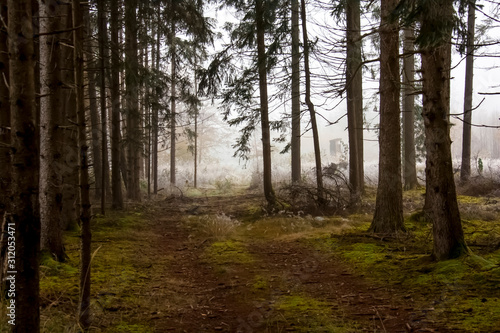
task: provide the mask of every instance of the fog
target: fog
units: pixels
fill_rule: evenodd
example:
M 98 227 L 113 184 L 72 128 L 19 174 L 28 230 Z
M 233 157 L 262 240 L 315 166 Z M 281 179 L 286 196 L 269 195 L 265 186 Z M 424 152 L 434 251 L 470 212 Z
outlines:
M 237 184 L 250 184 L 253 174 L 258 174 L 262 168 L 260 156 L 261 143 L 259 126 L 253 136 L 252 150 L 246 161 L 233 156 L 236 149 L 234 147 L 240 128 L 230 127 L 222 119 L 219 100 L 208 100 L 203 103 L 200 117 L 198 183 L 202 186 L 215 186 L 217 182 L 229 182 Z M 500 46 L 496 46 L 479 48 L 474 64 L 473 124 L 472 131 L 472 173 L 477 173 L 477 162 L 480 158 L 484 165 L 484 171 L 497 177 L 500 173 L 499 167 L 500 151 L 498 143 L 500 139 L 500 129 L 482 126 L 500 126 L 500 94 L 492 95 L 500 90 Z M 348 137 L 347 127 L 346 104 L 341 97 L 325 99 L 320 89 L 315 89 L 313 102 L 318 105 L 318 119 L 323 165 L 348 159 L 347 147 Z M 378 170 L 378 145 L 376 128 L 378 123 L 378 78 L 371 73 L 377 73 L 379 64 L 375 62 L 368 65 L 364 70 L 364 99 L 366 126 L 364 133 L 364 153 L 366 180 L 368 184 L 376 185 Z M 460 167 L 462 136 L 462 121 L 465 74 L 465 62 L 463 57 L 454 50 L 452 60 L 451 101 L 450 105 L 451 121 L 452 154 L 455 168 Z M 179 186 L 184 185 L 190 186 L 193 182 L 194 164 L 192 152 L 187 151 L 187 138 L 181 137 L 177 148 Z M 304 104 L 303 107 L 302 129 L 303 133 L 301 141 L 303 174 L 312 176 L 314 165 L 312 134 L 307 130 L 309 117 Z M 285 144 L 273 143 L 273 182 L 288 182 L 290 175 L 290 153 L 280 154 Z M 311 36 L 324 34 L 319 27 L 322 23 L 333 24 L 331 19 L 326 13 L 312 11 L 315 15 L 310 32 Z M 169 153 L 168 149 L 160 153 L 160 185 L 166 187 L 168 183 Z M 290 103 L 288 100 L 283 107 L 272 106 L 271 118 L 278 119 L 284 115 L 290 114 Z M 212 12 L 222 26 L 224 20 L 237 21 L 234 13 Z M 483 39 L 487 41 L 497 40 L 500 35 L 500 27 L 492 26 Z M 334 156 L 330 151 L 330 141 L 336 139 L 341 139 L 341 151 Z M 316 61 L 311 64 L 312 73 L 330 71 Z M 228 42 L 228 36 L 223 33 L 223 40 L 217 41 L 214 52 Z M 424 162 L 420 162 L 418 166 L 420 181 L 423 181 Z M 366 55 L 375 52 L 366 40 L 364 46 Z M 477 24 L 484 23 L 485 16 L 477 12 Z M 275 91 L 270 85 L 269 90 L 271 96 Z M 486 57 L 487 53 L 497 57 Z M 280 135 L 273 133 L 274 139 Z M 337 123 L 329 125 L 327 121 Z M 364 23 L 369 27 L 369 20 Z M 417 103 L 422 103 L 419 96 Z M 288 127 L 287 132 L 289 138 L 290 132 Z

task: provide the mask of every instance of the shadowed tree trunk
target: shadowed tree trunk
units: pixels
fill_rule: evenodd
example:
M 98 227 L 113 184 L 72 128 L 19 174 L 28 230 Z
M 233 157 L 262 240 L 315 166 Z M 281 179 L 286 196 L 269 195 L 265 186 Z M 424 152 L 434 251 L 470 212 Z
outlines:
M 426 217 L 433 225 L 433 256 L 438 260 L 444 260 L 458 257 L 468 252 L 464 237 L 458 206 L 452 164 L 449 115 L 450 101 L 451 34 L 454 17 L 453 0 L 441 0 L 433 5 L 432 10 L 428 10 L 426 15 L 422 16 L 421 31 L 436 31 L 436 27 L 443 29 L 436 35 L 439 39 L 421 46 L 423 89 L 423 114 L 425 129 L 425 144 L 427 156 L 426 163 L 426 188 L 425 209 Z
M 414 132 L 415 120 L 415 96 L 414 81 L 415 73 L 414 64 L 415 60 L 414 49 L 414 32 L 413 27 L 404 28 L 404 33 L 403 52 L 405 55 L 403 59 L 403 128 L 404 150 L 404 159 L 403 163 L 404 169 L 404 188 L 408 190 L 416 188 L 418 184 L 416 168 L 416 156 Z
M 16 291 L 15 303 L 16 321 L 12 331 L 22 333 L 31 332 L 36 333 L 40 331 L 39 288 L 39 269 L 40 225 L 38 188 L 39 184 L 39 152 L 38 145 L 39 135 L 36 124 L 34 54 L 31 0 L 8 0 L 8 34 L 17 38 L 9 38 L 9 58 L 11 133 L 12 153 L 11 157 L 12 167 L 12 178 L 11 189 L 16 195 L 12 196 L 10 208 L 9 221 L 15 227 L 16 243 L 16 260 L 15 267 L 9 267 L 9 271 L 15 271 Z
M 70 226 L 76 226 L 78 219 L 79 211 L 78 170 L 78 135 L 76 105 L 76 98 L 74 86 L 74 73 L 73 50 L 71 46 L 73 42 L 73 34 L 71 30 L 73 28 L 72 17 L 72 9 L 71 2 L 65 3 L 63 18 L 65 28 L 68 32 L 61 34 L 63 39 L 62 59 L 63 63 L 62 72 L 62 77 L 64 84 L 63 95 L 63 99 L 66 122 L 65 141 L 65 150 L 64 154 L 65 160 L 65 169 L 63 175 L 63 208 L 62 213 L 63 229 L 67 229 Z
M 171 66 L 171 98 L 170 121 L 170 184 L 175 186 L 176 182 L 176 74 L 176 28 L 174 15 L 172 13 L 171 22 L 170 38 Z M 175 14 L 175 1 L 171 1 L 171 12 Z
M 102 155 L 101 162 L 102 163 L 101 168 L 103 172 L 101 180 L 101 184 L 97 185 L 101 187 L 101 214 L 105 215 L 106 192 L 108 192 L 109 172 L 109 167 L 107 143 L 107 114 L 106 91 L 106 60 L 108 56 L 106 48 L 108 43 L 107 32 L 107 22 L 106 15 L 105 0 L 98 0 L 99 51 L 100 85 L 100 95 L 101 117 L 101 151 Z
M 473 73 L 474 51 L 475 18 L 475 0 L 469 0 L 468 17 L 468 22 L 466 58 L 465 88 L 464 99 L 464 113 L 463 130 L 462 151 L 461 174 L 461 181 L 466 181 L 469 179 L 471 172 L 471 133 L 472 113 L 473 91 Z
M 152 109 L 152 167 L 153 189 L 153 193 L 157 195 L 158 189 L 158 117 L 159 113 L 158 106 L 160 95 L 160 90 L 158 87 L 154 87 L 153 90 L 154 101 Z M 159 71 L 160 67 L 160 58 L 161 54 L 160 45 L 160 31 L 158 26 L 156 33 L 155 64 L 156 71 Z M 160 19 L 160 13 L 158 10 L 157 19 L 159 25 Z
M 346 52 L 346 77 L 347 109 L 349 144 L 349 181 L 351 188 L 351 202 L 357 202 L 364 191 L 363 132 L 363 107 L 362 74 L 361 42 L 360 31 L 360 4 L 359 0 L 347 0 L 346 5 L 346 23 L 347 27 L 346 36 L 347 47 Z
M 269 207 L 273 207 L 276 203 L 276 199 L 272 184 L 271 153 L 271 149 L 268 102 L 267 79 L 267 64 L 265 44 L 264 8 L 263 4 L 263 0 L 256 0 L 256 24 L 257 42 L 258 64 L 259 87 L 260 97 L 260 110 L 261 120 L 263 156 L 263 167 L 264 189 L 264 194 Z
M 91 235 L 90 224 L 91 220 L 90 189 L 88 173 L 88 162 L 87 155 L 88 147 L 86 141 L 86 127 L 85 116 L 83 70 L 84 63 L 83 52 L 83 29 L 82 25 L 83 21 L 80 6 L 80 0 L 73 0 L 72 5 L 72 14 L 74 29 L 73 34 L 74 56 L 74 76 L 76 95 L 76 99 L 78 126 L 78 144 L 80 153 L 79 158 L 80 162 L 79 171 L 80 201 L 81 209 L 80 214 L 81 236 L 80 283 L 79 322 L 80 327 L 86 332 L 90 327 L 90 291 Z
M 111 79 L 112 120 L 111 141 L 112 167 L 112 209 L 123 209 L 123 199 L 120 164 L 121 165 L 120 133 L 121 129 L 120 116 L 120 84 L 119 80 L 120 64 L 120 60 L 118 52 L 119 48 L 118 29 L 118 0 L 111 0 L 111 64 L 112 68 Z
M 66 257 L 62 237 L 63 179 L 63 172 L 66 168 L 64 161 L 66 154 L 64 150 L 64 142 L 65 130 L 63 105 L 64 83 L 62 73 L 63 62 L 61 60 L 63 41 L 60 34 L 54 33 L 63 29 L 65 20 L 61 19 L 66 9 L 66 5 L 57 3 L 39 1 L 40 13 L 40 30 L 42 34 L 40 38 L 40 50 L 41 104 L 40 127 L 40 194 L 41 242 L 41 251 L 46 251 L 58 261 L 64 261 Z
M 138 85 L 138 62 L 137 25 L 137 19 L 136 14 L 137 0 L 125 0 L 125 7 L 126 37 L 126 79 L 127 123 L 127 131 L 129 178 L 128 182 L 127 195 L 128 198 L 135 201 L 140 201 L 139 172 L 140 174 L 139 161 L 141 134 L 139 126 Z
M 292 83 L 292 90 L 291 94 L 292 98 L 291 125 L 292 123 L 291 138 L 291 171 L 292 183 L 297 183 L 301 181 L 301 131 L 300 120 L 301 116 L 300 93 L 300 50 L 299 27 L 299 0 L 292 0 L 291 24 L 292 32 Z
M 10 118 L 9 91 L 8 87 L 9 75 L 9 62 L 7 26 L 0 26 L 0 227 L 0 295 L 4 295 L 5 286 L 7 286 L 5 278 L 7 270 L 7 251 L 8 227 L 3 215 L 8 211 L 11 176 L 10 155 Z M 0 16 L 4 23 L 8 25 L 7 8 L 7 0 L 0 0 Z
M 97 70 L 96 59 L 92 56 L 96 45 L 91 41 L 92 31 L 92 27 L 90 17 L 89 6 L 83 6 L 84 23 L 86 28 L 85 37 L 88 41 L 85 47 L 86 51 L 84 55 L 88 70 L 86 72 L 87 86 L 89 102 L 89 110 L 91 125 L 92 161 L 92 168 L 94 173 L 95 185 L 94 198 L 97 200 L 101 200 L 102 169 L 101 136 L 101 130 L 99 127 L 99 120 L 97 107 L 96 80 L 95 70 Z
M 379 139 L 379 172 L 375 211 L 373 220 L 369 230 L 376 233 L 394 233 L 405 230 L 404 225 L 402 195 L 401 170 L 400 117 L 400 106 L 399 99 L 400 95 L 399 66 L 399 24 L 389 18 L 397 4 L 397 0 L 381 0 L 381 20 L 379 32 L 380 36 L 380 116 Z

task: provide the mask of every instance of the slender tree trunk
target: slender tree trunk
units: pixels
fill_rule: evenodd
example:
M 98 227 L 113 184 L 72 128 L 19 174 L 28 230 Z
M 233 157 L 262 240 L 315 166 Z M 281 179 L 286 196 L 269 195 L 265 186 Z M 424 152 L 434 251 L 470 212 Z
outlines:
M 86 134 L 84 95 L 83 68 L 84 64 L 83 51 L 83 39 L 82 16 L 80 6 L 80 0 L 73 0 L 72 6 L 73 10 L 73 19 L 74 29 L 73 33 L 74 55 L 74 59 L 77 115 L 78 115 L 78 136 L 80 155 L 80 169 L 79 176 L 81 213 L 80 214 L 81 236 L 81 255 L 80 278 L 79 326 L 86 332 L 90 327 L 90 287 L 91 281 L 90 277 L 91 271 L 91 231 L 90 226 L 91 218 L 90 189 L 88 173 L 88 168 Z M 105 192 L 103 188 L 103 196 Z
M 159 104 L 160 92 L 158 87 L 154 87 L 154 101 L 152 111 L 152 167 L 153 179 L 153 193 L 156 195 L 158 191 L 158 126 Z M 156 71 L 158 72 L 160 68 L 160 59 L 161 55 L 160 44 L 160 31 L 158 27 L 157 30 L 156 46 L 155 59 L 156 60 L 155 67 Z M 160 24 L 160 10 L 157 15 L 158 25 Z
M 458 206 L 452 166 L 449 116 L 450 98 L 451 36 L 452 30 L 448 29 L 444 37 L 431 45 L 421 47 L 423 88 L 423 113 L 425 128 L 425 145 L 427 154 L 426 165 L 426 217 L 433 225 L 433 256 L 438 260 L 444 260 L 461 256 L 467 252 Z M 448 23 L 453 22 L 453 0 L 438 2 L 422 19 L 421 26 L 422 31 L 431 31 L 443 26 L 452 26 Z
M 299 183 L 301 180 L 301 129 L 300 122 L 301 116 L 300 93 L 300 55 L 299 22 L 299 0 L 292 0 L 291 26 L 292 28 L 292 90 L 292 102 L 291 121 L 292 125 L 291 142 L 291 171 L 292 183 Z
M 194 184 L 194 188 L 197 188 L 197 177 L 198 165 L 197 161 L 198 153 L 198 121 L 199 111 L 198 106 L 197 104 L 195 108 L 194 121 Z M 195 72 L 194 77 L 195 96 L 198 96 L 198 85 L 196 73 Z
M 137 0 L 125 0 L 125 7 L 126 37 L 126 60 L 127 66 L 126 75 L 126 79 L 127 123 L 129 178 L 127 192 L 128 198 L 135 201 L 140 201 L 139 173 L 140 171 L 139 165 L 140 143 L 141 139 L 140 135 L 139 120 L 138 91 L 138 71 L 137 20 L 136 14 Z
M 403 125 L 404 151 L 404 186 L 407 190 L 416 188 L 418 184 L 416 168 L 416 157 L 414 131 L 415 113 L 415 96 L 414 81 L 415 73 L 414 64 L 415 60 L 414 49 L 414 27 L 409 27 L 404 29 L 404 33 L 403 52 L 405 55 L 403 59 Z
M 313 134 L 313 142 L 315 155 L 316 175 L 318 203 L 323 206 L 326 202 L 324 197 L 323 178 L 322 173 L 321 156 L 319 136 L 314 105 L 311 100 L 311 84 L 309 62 L 309 49 L 307 32 L 306 15 L 305 0 L 301 0 L 301 9 L 302 27 L 304 47 L 304 66 L 306 85 L 305 100 L 309 110 L 312 130 Z
M 66 123 L 65 139 L 64 144 L 65 150 L 64 154 L 65 160 L 65 169 L 63 173 L 63 204 L 62 213 L 63 229 L 76 226 L 79 218 L 79 214 L 78 167 L 79 154 L 78 149 L 78 128 L 77 123 L 76 100 L 74 85 L 74 71 L 73 50 L 70 46 L 73 42 L 73 34 L 70 29 L 73 29 L 71 1 L 64 6 L 64 12 L 63 16 L 64 26 L 69 31 L 62 34 L 63 41 L 62 58 L 63 63 L 62 68 L 62 76 L 64 84 L 63 95 L 63 109 L 65 113 Z
M 263 0 L 256 0 L 256 24 L 257 42 L 258 64 L 260 103 L 261 127 L 262 131 L 263 165 L 264 194 L 269 207 L 273 207 L 276 203 L 276 199 L 272 184 L 271 144 L 270 135 L 267 82 L 267 63 L 265 45 L 264 7 L 263 4 Z
M 39 5 L 40 11 L 40 20 L 42 36 L 40 38 L 41 51 L 40 62 L 41 77 L 42 83 L 41 89 L 40 142 L 40 195 L 41 241 L 41 250 L 46 251 L 58 261 L 64 261 L 66 257 L 63 244 L 62 233 L 63 178 L 65 150 L 63 150 L 65 130 L 63 115 L 63 92 L 62 88 L 64 84 L 62 76 L 61 47 L 62 41 L 59 34 L 51 34 L 62 29 L 61 19 L 66 5 L 54 3 L 49 4 L 41 1 Z
M 100 94 L 101 116 L 101 133 L 102 143 L 101 149 L 102 157 L 101 161 L 102 165 L 103 175 L 100 186 L 101 188 L 101 214 L 105 216 L 106 193 L 109 180 L 109 168 L 107 142 L 107 116 L 106 93 L 106 70 L 105 72 L 107 53 L 105 47 L 108 41 L 107 34 L 107 26 L 105 0 L 98 0 L 99 45 L 100 79 Z
M 88 97 L 89 99 L 89 109 L 91 125 L 92 161 L 92 166 L 95 182 L 94 199 L 101 201 L 101 196 L 102 172 L 101 133 L 99 126 L 98 112 L 97 108 L 96 79 L 95 71 L 97 71 L 96 60 L 93 56 L 95 45 L 91 40 L 92 32 L 92 28 L 90 20 L 90 13 L 89 6 L 83 6 L 84 23 L 86 28 L 85 37 L 88 42 L 86 44 L 86 51 L 84 55 L 86 64 L 88 69 L 86 73 Z
M 120 84 L 119 79 L 120 65 L 119 52 L 118 25 L 118 0 L 111 0 L 111 56 L 112 69 L 111 78 L 112 121 L 112 135 L 111 139 L 112 161 L 112 208 L 116 210 L 123 209 L 123 200 L 122 185 L 120 173 L 121 158 L 120 137 L 121 126 L 120 115 Z
M 462 144 L 461 181 L 466 181 L 469 179 L 471 172 L 471 133 L 472 113 L 473 91 L 473 73 L 474 51 L 475 18 L 475 0 L 469 0 L 468 17 L 467 46 L 465 82 L 464 105 L 463 137 Z
M 8 217 L 8 226 L 15 228 L 16 245 L 15 256 L 15 267 L 8 269 L 18 273 L 8 273 L 15 277 L 15 307 L 16 319 L 11 331 L 20 333 L 31 332 L 36 333 L 40 331 L 39 288 L 39 269 L 40 225 L 38 189 L 39 183 L 39 150 L 38 145 L 39 135 L 36 124 L 34 53 L 31 0 L 8 0 L 8 35 L 17 37 L 9 39 L 9 59 L 11 130 L 11 135 L 12 152 L 11 156 L 12 176 L 11 191 L 17 195 L 11 196 L 10 213 Z
M 397 21 L 393 22 L 390 17 L 398 2 L 397 0 L 382 0 L 381 5 L 380 44 L 380 116 L 379 139 L 379 173 L 375 212 L 370 231 L 377 233 L 396 233 L 400 231 L 405 231 L 403 212 L 401 170 L 400 114 L 399 47 L 399 25 Z
M 357 202 L 364 191 L 363 142 L 363 107 L 362 74 L 361 42 L 360 31 L 360 4 L 359 0 L 348 0 L 346 4 L 346 16 L 347 28 L 346 37 L 347 41 L 346 60 L 346 81 L 348 126 L 349 144 L 349 180 L 351 188 L 351 202 Z
M 151 116 L 150 101 L 151 89 L 147 83 L 144 87 L 144 103 L 145 107 L 146 131 L 146 145 L 145 145 L 146 163 L 147 192 L 148 198 L 149 199 L 151 195 Z M 151 67 L 149 63 L 149 44 L 145 42 L 144 51 L 144 59 L 145 67 L 151 72 Z M 146 19 L 145 22 L 146 28 L 145 26 L 146 31 L 149 31 L 149 20 Z M 146 0 L 146 7 L 150 6 L 149 5 L 149 0 Z
M 171 99 L 170 122 L 170 181 L 171 185 L 176 185 L 176 74 L 176 47 L 175 43 L 176 35 L 176 31 L 175 20 L 172 14 L 171 23 L 171 35 L 170 40 L 171 46 Z M 175 2 L 172 2 L 172 13 L 176 12 L 175 11 Z

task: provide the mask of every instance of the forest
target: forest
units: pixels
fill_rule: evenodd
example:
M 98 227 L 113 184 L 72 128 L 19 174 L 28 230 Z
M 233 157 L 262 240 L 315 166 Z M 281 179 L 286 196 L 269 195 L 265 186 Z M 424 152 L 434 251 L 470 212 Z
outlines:
M 500 332 L 500 112 L 500 4 L 494 0 L 86 0 L 0 0 L 0 333 L 145 332 Z

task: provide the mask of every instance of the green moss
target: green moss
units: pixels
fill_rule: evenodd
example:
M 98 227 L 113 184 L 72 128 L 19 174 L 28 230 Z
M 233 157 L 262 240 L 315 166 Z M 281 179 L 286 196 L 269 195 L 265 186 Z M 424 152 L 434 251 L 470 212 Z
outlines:
M 226 240 L 212 243 L 207 249 L 205 253 L 208 261 L 214 264 L 220 265 L 235 264 L 244 264 L 253 263 L 254 259 L 248 252 L 246 248 L 243 243 L 233 240 Z
M 457 198 L 459 204 L 479 204 L 485 201 L 484 200 L 484 199 L 480 197 L 467 196 L 463 195 L 458 195 Z
M 342 255 L 346 258 L 361 265 L 365 267 L 373 265 L 373 264 L 382 262 L 386 259 L 386 255 L 384 252 L 384 248 L 378 245 L 370 243 L 357 243 L 350 246 L 343 250 Z
M 356 331 L 356 325 L 352 322 L 347 320 L 340 315 L 333 313 L 331 304 L 303 295 L 287 295 L 278 299 L 275 308 L 279 313 L 279 315 L 274 316 L 271 325 L 277 326 L 280 323 L 292 326 L 297 332 L 331 332 L 335 333 L 352 332 Z
M 268 288 L 268 284 L 267 280 L 263 277 L 259 275 L 257 275 L 254 279 L 253 288 L 257 290 L 264 290 Z

